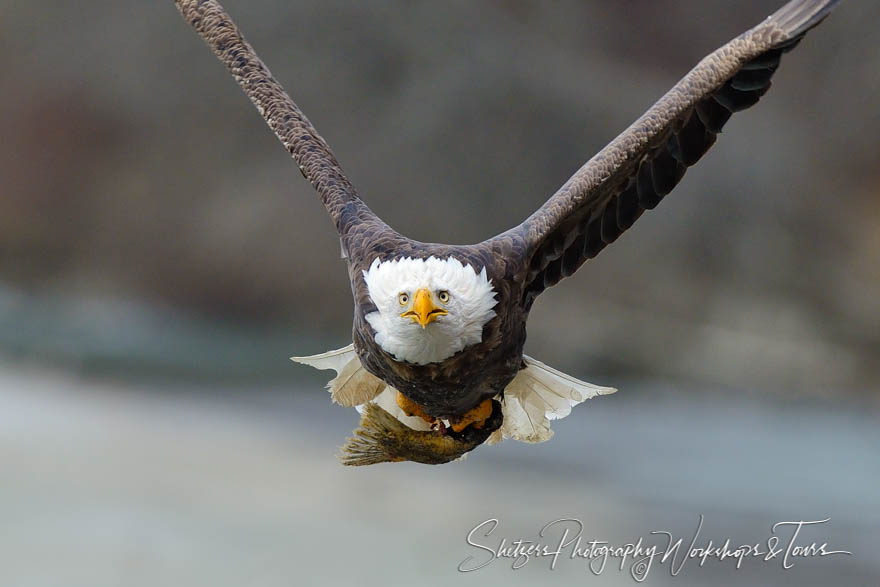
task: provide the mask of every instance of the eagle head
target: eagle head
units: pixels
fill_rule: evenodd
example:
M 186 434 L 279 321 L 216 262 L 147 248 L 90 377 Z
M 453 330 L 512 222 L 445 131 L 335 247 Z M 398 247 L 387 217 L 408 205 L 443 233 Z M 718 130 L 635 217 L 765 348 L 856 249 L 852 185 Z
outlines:
M 377 310 L 364 316 L 373 329 L 375 342 L 397 360 L 421 365 L 442 361 L 468 346 L 481 342 L 484 325 L 495 315 L 494 307 L 497 303 L 494 290 L 484 268 L 479 273 L 471 266 L 451 257 L 444 259 L 431 256 L 426 259 L 408 257 L 389 261 L 374 260 L 369 269 L 362 274 L 370 297 Z

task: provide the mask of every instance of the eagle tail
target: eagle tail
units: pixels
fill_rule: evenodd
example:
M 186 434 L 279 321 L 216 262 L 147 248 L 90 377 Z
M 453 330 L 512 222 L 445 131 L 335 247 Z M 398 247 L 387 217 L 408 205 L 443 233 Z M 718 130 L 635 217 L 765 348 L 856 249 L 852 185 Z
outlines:
M 561 372 L 524 354 L 525 369 L 521 369 L 505 390 L 502 405 L 504 418 L 500 433 L 489 439 L 490 443 L 498 442 L 503 438 L 511 438 L 525 442 L 535 443 L 546 441 L 552 437 L 553 432 L 550 428 L 550 420 L 560 419 L 570 414 L 573 407 L 592 397 L 614 393 L 617 389 L 588 383 Z
M 352 345 L 346 347 L 311 356 L 301 357 L 290 357 L 293 361 L 308 365 L 321 370 L 327 370 L 331 369 L 337 372 L 337 376 L 327 383 L 327 387 L 331 394 L 332 401 L 345 407 L 356 407 L 372 400 L 380 394 L 386 387 L 385 383 L 364 369 Z

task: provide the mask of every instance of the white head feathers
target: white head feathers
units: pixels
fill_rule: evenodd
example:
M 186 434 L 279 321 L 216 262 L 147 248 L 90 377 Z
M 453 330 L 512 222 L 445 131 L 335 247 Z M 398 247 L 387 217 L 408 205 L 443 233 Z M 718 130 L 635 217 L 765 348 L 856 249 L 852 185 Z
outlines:
M 363 274 L 370 297 L 378 311 L 367 314 L 366 319 L 375 332 L 375 342 L 397 359 L 421 365 L 442 361 L 466 347 L 481 342 L 483 326 L 494 316 L 495 294 L 484 267 L 480 273 L 452 257 L 442 260 L 432 256 L 426 259 L 405 258 L 381 263 L 377 258 Z M 438 317 L 424 328 L 409 318 L 402 317 L 401 294 L 411 301 L 419 289 L 428 289 L 438 305 L 449 313 Z M 444 303 L 438 300 L 440 292 L 448 292 L 448 301 Z

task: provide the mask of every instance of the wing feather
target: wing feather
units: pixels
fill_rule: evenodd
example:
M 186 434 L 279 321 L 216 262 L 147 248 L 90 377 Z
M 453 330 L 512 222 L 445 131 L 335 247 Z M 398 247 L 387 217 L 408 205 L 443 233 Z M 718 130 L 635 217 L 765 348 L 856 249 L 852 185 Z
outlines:
M 792 49 L 808 30 L 820 23 L 840 0 L 793 0 L 758 25 L 707 56 L 641 117 L 577 171 L 544 205 L 520 225 L 492 239 L 499 243 L 518 242 L 527 259 L 523 303 L 527 308 L 540 292 L 574 273 L 586 260 L 595 256 L 607 245 L 613 242 L 647 210 L 653 209 L 680 181 L 687 168 L 697 162 L 712 145 L 732 114 L 754 105 L 769 88 L 782 54 Z
M 198 33 L 228 70 L 295 161 L 304 177 L 312 184 L 332 218 L 344 242 L 352 229 L 366 223 L 372 232 L 384 231 L 393 232 L 362 202 L 327 144 L 244 38 L 234 22 L 219 3 L 213 0 L 175 0 L 175 4 L 184 18 Z

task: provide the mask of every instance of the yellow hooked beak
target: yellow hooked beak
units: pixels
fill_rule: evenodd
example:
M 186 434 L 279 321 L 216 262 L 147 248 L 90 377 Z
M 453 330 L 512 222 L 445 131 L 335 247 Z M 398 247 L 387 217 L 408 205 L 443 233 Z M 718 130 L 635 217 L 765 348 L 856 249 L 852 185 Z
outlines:
M 416 291 L 411 309 L 401 314 L 401 317 L 408 317 L 422 326 L 423 329 L 430 323 L 434 321 L 437 317 L 448 314 L 447 311 L 434 305 L 431 292 L 427 288 L 423 288 Z

